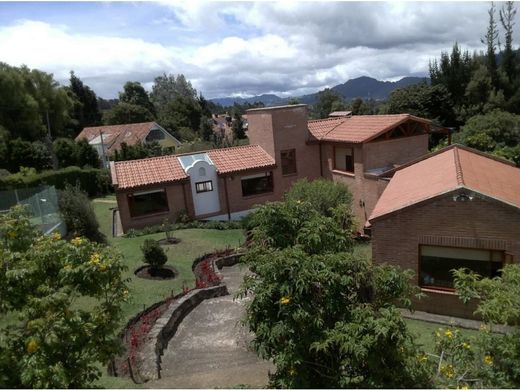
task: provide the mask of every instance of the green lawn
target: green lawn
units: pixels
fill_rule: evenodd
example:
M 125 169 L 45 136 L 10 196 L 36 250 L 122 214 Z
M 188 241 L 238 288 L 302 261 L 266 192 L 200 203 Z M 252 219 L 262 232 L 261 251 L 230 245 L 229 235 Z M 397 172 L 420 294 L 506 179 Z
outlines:
M 237 248 L 244 242 L 245 237 L 242 230 L 187 229 L 175 231 L 174 236 L 182 241 L 178 244 L 165 246 L 167 248 L 168 265 L 175 267 L 180 274 L 175 279 L 167 281 L 148 280 L 135 277 L 134 270 L 142 265 L 142 254 L 140 247 L 146 238 L 158 239 L 165 238 L 164 233 L 153 234 L 134 238 L 112 237 L 111 223 L 112 219 L 111 208 L 116 207 L 115 197 L 98 198 L 92 203 L 100 225 L 100 231 L 105 234 L 110 245 L 120 250 L 128 269 L 125 276 L 130 278 L 129 285 L 130 299 L 123 307 L 124 318 L 125 322 L 144 308 L 169 296 L 181 292 L 183 283 L 190 287 L 194 286 L 195 279 L 191 267 L 193 260 L 203 254 L 228 247 Z M 119 388 L 136 387 L 131 380 L 123 378 L 116 378 L 104 375 L 97 385 L 109 388 Z

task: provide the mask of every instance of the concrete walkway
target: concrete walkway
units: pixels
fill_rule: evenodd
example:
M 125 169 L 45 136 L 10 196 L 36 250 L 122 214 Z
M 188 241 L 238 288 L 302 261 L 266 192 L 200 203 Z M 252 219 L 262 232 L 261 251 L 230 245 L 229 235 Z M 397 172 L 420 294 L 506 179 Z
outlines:
M 230 267 L 223 267 L 222 273 L 231 295 L 205 300 L 190 313 L 183 321 L 179 327 L 176 334 L 171 340 L 162 358 L 162 364 L 161 379 L 146 384 L 153 388 L 212 388 L 219 387 L 227 388 L 239 385 L 248 385 L 253 388 L 264 387 L 267 383 L 269 370 L 274 371 L 271 363 L 259 359 L 254 352 L 248 349 L 248 343 L 253 337 L 239 322 L 244 313 L 244 300 L 232 300 L 243 278 L 245 272 L 240 265 Z

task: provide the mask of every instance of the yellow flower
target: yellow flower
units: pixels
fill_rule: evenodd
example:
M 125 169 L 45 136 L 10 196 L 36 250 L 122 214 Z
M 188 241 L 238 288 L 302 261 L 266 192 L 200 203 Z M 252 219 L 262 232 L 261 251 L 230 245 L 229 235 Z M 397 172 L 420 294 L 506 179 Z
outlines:
M 72 268 L 71 264 L 65 264 L 64 269 L 68 270 L 72 269 Z
M 71 243 L 75 246 L 80 246 L 83 242 L 82 238 L 80 237 L 76 237 L 71 240 Z
M 123 299 L 125 300 L 127 299 L 129 295 L 129 292 L 126 288 L 123 292 Z
M 493 359 L 490 355 L 486 355 L 483 360 L 484 360 L 484 363 L 488 365 L 492 365 L 493 363 Z
M 27 352 L 31 354 L 35 352 L 39 349 L 39 345 L 37 341 L 33 339 L 31 339 L 27 344 Z
M 445 336 L 451 339 L 452 337 L 453 339 L 453 332 L 449 329 L 447 330 L 446 330 L 444 334 L 445 334 Z
M 465 342 L 462 344 L 463 348 L 468 349 L 472 348 L 470 347 L 472 346 L 468 343 Z
M 57 241 L 61 240 L 61 234 L 57 232 L 53 233 L 51 237 L 53 241 Z
M 455 375 L 455 371 L 453 365 L 449 364 L 445 366 L 442 366 L 441 369 L 441 374 L 443 374 L 446 378 L 450 379 L 454 377 Z
M 291 301 L 292 300 L 288 297 L 285 296 L 281 298 L 280 301 L 281 304 L 286 305 L 290 303 Z
M 108 268 L 108 266 L 104 263 L 99 266 L 99 270 L 102 272 L 105 272 Z
M 484 324 L 481 324 L 479 329 L 480 331 L 488 333 L 489 332 L 489 328 Z
M 418 361 L 422 363 L 426 362 L 427 360 L 428 362 L 428 356 L 423 354 L 423 355 L 418 356 Z
M 100 262 L 100 257 L 99 253 L 95 253 L 91 255 L 89 263 L 95 265 L 99 264 Z
M 469 390 L 469 388 L 465 383 L 461 388 L 461 390 Z
M 14 238 L 17 237 L 17 232 L 15 231 L 10 231 L 7 233 L 10 238 Z

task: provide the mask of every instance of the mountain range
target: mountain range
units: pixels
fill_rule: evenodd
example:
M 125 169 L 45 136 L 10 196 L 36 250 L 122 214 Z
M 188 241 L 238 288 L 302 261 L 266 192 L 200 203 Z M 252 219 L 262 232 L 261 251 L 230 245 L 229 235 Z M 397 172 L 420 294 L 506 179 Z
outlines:
M 425 77 L 406 77 L 394 82 L 386 81 L 382 81 L 366 76 L 362 76 L 337 85 L 331 88 L 340 94 L 345 100 L 349 101 L 359 97 L 365 99 L 385 100 L 389 97 L 390 93 L 396 89 L 405 87 L 425 81 L 429 83 L 429 78 Z M 263 94 L 247 98 L 235 97 L 229 97 L 210 99 L 214 103 L 224 106 L 231 106 L 235 103 L 239 104 L 261 102 L 268 106 L 287 104 L 288 98 L 283 98 L 273 94 Z M 310 104 L 315 104 L 317 101 L 319 91 L 315 93 L 296 97 L 301 103 Z

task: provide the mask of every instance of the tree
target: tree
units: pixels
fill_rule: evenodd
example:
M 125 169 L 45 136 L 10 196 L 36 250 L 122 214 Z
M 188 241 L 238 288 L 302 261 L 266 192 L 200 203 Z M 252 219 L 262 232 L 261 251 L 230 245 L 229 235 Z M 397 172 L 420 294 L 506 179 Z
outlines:
M 507 79 L 507 83 L 505 85 L 508 97 L 512 94 L 512 88 L 506 88 L 515 82 L 518 78 L 516 70 L 516 57 L 512 47 L 513 37 L 513 33 L 514 19 L 517 11 L 515 8 L 513 1 L 508 1 L 502 5 L 500 12 L 499 10 L 500 21 L 505 31 L 505 44 L 502 56 L 501 68 Z
M 205 141 L 210 141 L 213 134 L 212 119 L 206 116 L 201 116 L 201 118 L 199 130 L 199 136 Z
M 63 167 L 78 165 L 78 155 L 77 146 L 75 142 L 71 139 L 67 138 L 57 138 L 53 143 L 53 148 L 60 168 L 65 168 Z
M 295 105 L 300 104 L 300 100 L 296 97 L 290 97 L 287 102 L 288 105 Z
M 387 112 L 391 114 L 406 113 L 438 121 L 444 125 L 453 125 L 455 122 L 455 114 L 453 111 L 453 105 L 450 94 L 443 85 L 429 85 L 426 83 L 420 83 L 396 90 L 391 93 L 387 103 Z
M 29 216 L 23 206 L 16 206 L 8 212 L 0 215 L 0 312 L 4 315 L 8 313 L 13 321 L 3 322 L 0 326 L 0 388 L 76 388 L 91 387 L 100 374 L 99 365 L 107 364 L 113 355 L 121 351 L 120 339 L 117 334 L 121 318 L 121 304 L 129 294 L 122 275 L 125 267 L 120 254 L 108 247 L 91 243 L 86 239 L 78 237 L 69 242 L 60 239 L 59 234 L 43 237 L 30 223 Z
M 164 110 L 165 110 L 170 102 L 179 97 L 183 99 L 192 100 L 196 100 L 197 96 L 197 92 L 183 74 L 174 75 L 164 73 L 164 74 L 155 78 L 150 95 L 150 98 L 159 114 Z
M 314 107 L 314 115 L 318 118 L 326 118 L 333 111 L 337 110 L 341 110 L 345 108 L 345 104 L 343 98 L 336 91 L 329 88 L 326 89 L 318 93 L 318 101 Z
M 487 45 L 486 59 L 487 63 L 487 67 L 489 74 L 491 78 L 492 85 L 494 89 L 498 89 L 499 83 L 498 72 L 497 68 L 496 55 L 496 50 L 499 43 L 499 35 L 497 27 L 497 23 L 495 19 L 495 7 L 494 2 L 491 2 L 491 6 L 488 11 L 489 19 L 487 31 L 485 36 L 481 40 L 481 42 Z
M 159 114 L 158 123 L 165 128 L 171 133 L 177 136 L 180 128 L 183 127 L 189 128 L 193 133 L 200 128 L 201 114 L 201 110 L 197 100 L 188 99 L 178 96 L 168 103 Z
M 144 107 L 138 105 L 122 102 L 120 102 L 111 109 L 104 113 L 104 122 L 108 125 L 122 124 L 135 123 L 148 122 L 154 120 L 154 118 L 150 111 Z
M 141 247 L 143 254 L 143 262 L 149 264 L 151 268 L 156 269 L 161 268 L 168 260 L 166 255 L 163 249 L 156 240 L 150 239 L 146 239 Z
M 98 107 L 97 95 L 87 86 L 71 71 L 70 74 L 70 85 L 68 89 L 74 102 L 71 118 L 76 130 L 76 134 L 80 132 L 84 127 L 91 126 L 95 126 L 101 124 L 101 114 Z
M 8 167 L 11 172 L 16 172 L 22 167 L 27 167 L 34 168 L 39 171 L 52 168 L 52 160 L 47 147 L 41 141 L 30 142 L 17 138 L 18 139 L 11 140 L 8 145 L 9 154 Z
M 81 167 L 88 166 L 95 168 L 98 168 L 101 164 L 100 157 L 95 149 L 90 145 L 86 139 L 81 139 L 76 142 L 77 165 Z
M 155 116 L 155 109 L 149 98 L 148 94 L 145 90 L 143 86 L 138 82 L 131 82 L 129 81 L 124 84 L 123 91 L 119 93 L 119 102 L 126 103 L 134 105 L 139 106 L 147 110 L 151 115 L 151 116 Z
M 246 135 L 244 130 L 244 126 L 241 115 L 235 113 L 234 118 L 232 125 L 233 139 L 236 140 L 245 139 Z
M 139 141 L 133 145 L 127 145 L 125 142 L 121 143 L 121 149 L 115 151 L 114 158 L 115 161 L 122 161 L 138 159 L 163 155 L 167 153 L 166 152 L 157 141 L 143 143 Z
M 64 190 L 59 191 L 58 201 L 60 212 L 66 225 L 68 231 L 74 236 L 83 236 L 94 242 L 106 243 L 106 238 L 99 230 L 99 225 L 91 202 L 86 193 L 77 186 L 73 186 L 67 185 Z

